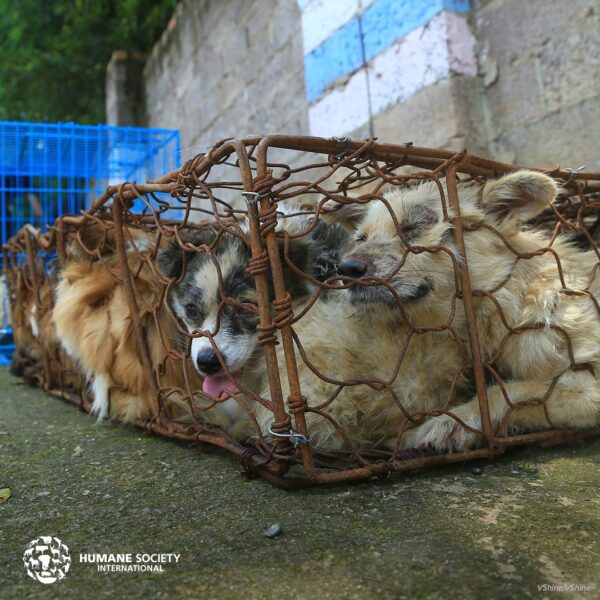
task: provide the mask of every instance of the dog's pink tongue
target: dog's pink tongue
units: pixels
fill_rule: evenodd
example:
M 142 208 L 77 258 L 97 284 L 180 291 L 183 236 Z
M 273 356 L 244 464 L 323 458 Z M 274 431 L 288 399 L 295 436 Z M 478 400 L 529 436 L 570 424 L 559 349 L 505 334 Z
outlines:
M 205 377 L 203 381 L 203 391 L 207 394 L 217 399 L 219 399 L 223 393 L 227 392 L 234 393 L 237 391 L 239 382 L 240 381 L 241 371 L 232 374 L 232 379 L 231 379 L 225 375 L 213 376 Z

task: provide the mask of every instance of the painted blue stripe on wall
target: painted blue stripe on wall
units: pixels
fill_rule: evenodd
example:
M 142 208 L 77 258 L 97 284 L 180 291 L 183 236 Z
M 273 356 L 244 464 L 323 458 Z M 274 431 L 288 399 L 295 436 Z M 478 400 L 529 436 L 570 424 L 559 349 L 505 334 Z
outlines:
M 365 57 L 367 62 L 390 46 L 395 41 L 402 38 L 411 31 L 425 24 L 435 15 L 443 9 L 451 10 L 455 12 L 469 12 L 469 0 L 432 0 L 426 1 L 404 0 L 378 0 L 365 10 L 361 18 L 365 48 Z
M 357 18 L 351 20 L 308 54 L 304 58 L 307 98 L 309 103 L 318 98 L 328 85 L 336 79 L 359 68 L 365 60 L 369 61 L 407 33 L 425 24 L 436 14 L 444 9 L 456 12 L 469 12 L 469 0 L 375 0 L 360 17 L 365 49 L 365 57 L 363 58 L 359 23 Z
M 363 56 L 358 18 L 350 21 L 306 56 L 304 61 L 305 65 L 305 74 L 308 102 L 314 101 L 328 85 L 337 78 L 357 69 L 363 64 Z

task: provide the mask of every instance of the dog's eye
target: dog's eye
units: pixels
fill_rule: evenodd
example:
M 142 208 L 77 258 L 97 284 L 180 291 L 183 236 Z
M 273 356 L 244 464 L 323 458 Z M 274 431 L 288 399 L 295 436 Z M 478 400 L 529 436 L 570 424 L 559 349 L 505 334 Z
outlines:
M 187 317 L 191 319 L 197 319 L 201 316 L 201 312 L 199 308 L 194 304 L 193 303 L 189 303 L 185 305 L 185 312 Z
M 258 309 L 257 305 L 250 303 L 245 303 L 242 308 L 238 308 L 237 313 L 238 316 L 245 319 L 249 319 L 254 318 L 258 316 Z
M 356 241 L 359 242 L 365 242 L 367 240 L 367 236 L 363 234 L 364 235 L 359 235 L 356 237 Z

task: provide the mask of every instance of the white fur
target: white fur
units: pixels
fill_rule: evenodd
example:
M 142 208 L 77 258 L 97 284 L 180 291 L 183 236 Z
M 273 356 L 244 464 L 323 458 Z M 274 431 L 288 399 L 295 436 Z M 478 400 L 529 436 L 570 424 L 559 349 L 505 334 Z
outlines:
M 35 317 L 35 315 L 37 311 L 37 306 L 34 304 L 31 309 L 30 319 L 29 320 L 32 333 L 36 338 L 39 338 L 39 330 L 37 321 Z
M 3 329 L 9 326 L 11 321 L 10 308 L 8 285 L 7 284 L 6 277 L 3 273 L 0 277 L 0 329 Z
M 61 345 L 67 354 L 72 358 L 76 360 L 80 360 L 80 356 L 77 350 L 77 345 L 71 340 L 65 337 L 60 340 Z
M 110 383 L 108 378 L 109 377 L 95 373 L 92 385 L 92 389 L 93 401 L 91 411 L 92 413 L 97 415 L 98 421 L 102 421 L 108 417 L 109 409 L 109 391 Z

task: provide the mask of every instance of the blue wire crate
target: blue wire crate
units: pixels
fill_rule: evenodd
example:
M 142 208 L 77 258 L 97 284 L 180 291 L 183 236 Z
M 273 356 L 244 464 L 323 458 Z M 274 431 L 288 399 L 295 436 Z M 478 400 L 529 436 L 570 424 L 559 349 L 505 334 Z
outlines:
M 144 182 L 158 177 L 176 168 L 180 159 L 180 145 L 179 132 L 175 130 L 131 127 L 118 127 L 106 125 L 87 126 L 70 123 L 43 123 L 0 121 L 0 233 L 3 244 L 27 223 L 46 231 L 59 215 L 78 214 L 85 209 L 111 185 L 126 181 Z M 141 211 L 144 205 L 138 200 L 133 211 Z M 6 344 L 0 344 L 0 354 L 6 354 Z

